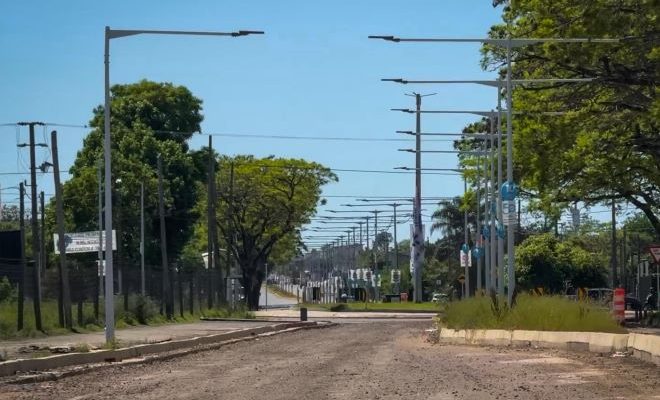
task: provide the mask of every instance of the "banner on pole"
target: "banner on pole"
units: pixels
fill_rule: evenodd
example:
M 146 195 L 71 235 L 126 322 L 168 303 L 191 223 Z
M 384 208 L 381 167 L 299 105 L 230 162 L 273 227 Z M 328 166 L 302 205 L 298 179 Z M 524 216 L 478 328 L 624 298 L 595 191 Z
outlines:
M 515 200 L 502 200 L 502 223 L 505 225 L 517 225 L 516 205 Z
M 469 248 L 466 252 L 462 250 L 460 252 L 460 266 L 463 267 L 470 267 L 472 266 L 472 262 Z
M 98 252 L 99 248 L 99 231 L 89 231 L 87 232 L 65 233 L 64 238 L 65 246 L 65 250 L 67 254 L 79 253 Z M 59 235 L 55 232 L 53 235 L 55 254 L 59 254 Z M 112 230 L 112 250 L 117 250 L 116 230 Z M 105 252 L 105 231 L 101 231 L 101 249 Z
M 410 253 L 410 273 L 414 278 L 414 268 L 415 262 L 423 263 L 424 255 L 424 237 L 425 227 L 423 224 L 417 233 L 414 223 L 410 227 Z
M 401 273 L 399 269 L 392 269 L 391 272 L 391 282 L 395 284 L 399 284 L 401 280 Z

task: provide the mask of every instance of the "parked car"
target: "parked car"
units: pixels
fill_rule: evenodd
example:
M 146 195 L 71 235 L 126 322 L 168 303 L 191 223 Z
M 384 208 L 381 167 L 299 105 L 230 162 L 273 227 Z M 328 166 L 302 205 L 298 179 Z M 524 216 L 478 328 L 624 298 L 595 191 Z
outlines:
M 442 293 L 434 293 L 431 301 L 434 303 L 440 303 L 447 302 L 449 299 L 447 295 Z
M 643 307 L 642 302 L 638 299 L 635 297 L 630 295 L 626 295 L 625 300 L 625 310 L 641 311 Z

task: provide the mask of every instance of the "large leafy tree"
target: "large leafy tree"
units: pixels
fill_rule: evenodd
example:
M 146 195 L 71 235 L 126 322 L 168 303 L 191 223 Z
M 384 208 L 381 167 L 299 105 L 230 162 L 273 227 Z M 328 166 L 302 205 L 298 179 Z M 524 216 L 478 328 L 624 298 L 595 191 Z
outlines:
M 660 235 L 660 103 L 657 85 L 660 55 L 657 2 L 652 0 L 619 1 L 599 0 L 519 0 L 504 8 L 503 18 L 505 23 L 491 27 L 490 37 L 560 37 L 623 38 L 618 44 L 585 43 L 547 43 L 524 46 L 514 49 L 513 78 L 592 78 L 590 83 L 518 87 L 514 91 L 514 109 L 530 113 L 514 119 L 514 138 L 515 176 L 524 188 L 534 192 L 543 206 L 580 201 L 593 204 L 616 200 L 630 202 L 642 212 Z M 504 50 L 487 44 L 483 49 L 483 68 L 503 69 Z M 541 111 L 567 111 L 563 116 L 539 116 Z
M 316 207 L 321 199 L 321 190 L 322 186 L 337 179 L 331 171 L 319 164 L 298 159 L 289 159 L 269 157 L 260 159 L 252 156 L 237 156 L 232 158 L 223 157 L 218 160 L 218 171 L 216 175 L 217 189 L 217 223 L 222 240 L 220 246 L 226 248 L 240 268 L 241 280 L 245 290 L 248 307 L 255 310 L 258 306 L 261 285 L 265 277 L 265 264 L 274 260 L 280 262 L 295 255 L 300 241 L 300 228 L 309 221 L 316 211 Z M 199 209 L 206 211 L 206 200 L 202 196 Z M 201 221 L 198 226 L 205 225 Z
M 115 85 L 111 88 L 112 175 L 114 226 L 118 231 L 118 243 L 120 247 L 120 257 L 118 262 L 127 268 L 138 263 L 139 257 L 140 185 L 144 184 L 145 192 L 146 235 L 146 257 L 149 264 L 160 266 L 157 183 L 157 159 L 160 154 L 163 161 L 163 167 L 168 251 L 172 260 L 177 257 L 192 233 L 192 227 L 195 220 L 194 208 L 197 194 L 195 182 L 202 174 L 188 150 L 185 140 L 194 132 L 198 131 L 201 120 L 201 102 L 186 87 L 143 80 L 135 84 Z M 103 107 L 99 106 L 95 110 L 90 124 L 93 129 L 85 139 L 71 170 L 71 179 L 64 184 L 64 201 L 68 231 L 96 230 L 98 226 L 98 168 L 103 157 Z
M 541 234 L 530 237 L 518 246 L 516 252 L 516 272 L 518 283 L 522 288 L 529 289 L 541 286 L 551 293 L 561 293 L 569 283 L 575 288 L 580 287 L 597 287 L 604 286 L 607 281 L 606 257 L 587 250 L 579 240 L 573 240 L 561 241 L 552 234 Z

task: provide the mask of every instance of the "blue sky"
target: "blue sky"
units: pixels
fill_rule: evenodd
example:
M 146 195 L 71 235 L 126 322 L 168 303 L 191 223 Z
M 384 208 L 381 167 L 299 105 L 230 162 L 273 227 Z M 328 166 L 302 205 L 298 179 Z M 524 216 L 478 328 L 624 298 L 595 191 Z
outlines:
M 415 91 L 438 94 L 425 99 L 424 109 L 492 109 L 497 98 L 493 88 L 467 85 L 447 86 L 408 86 L 379 82 L 384 76 L 424 79 L 491 79 L 494 74 L 480 70 L 477 44 L 397 44 L 366 39 L 370 34 L 390 34 L 412 37 L 483 37 L 499 19 L 501 10 L 492 8 L 490 0 L 440 1 L 425 0 L 409 1 L 172 1 L 4 1 L 0 7 L 0 47 L 4 61 L 0 65 L 0 124 L 34 120 L 54 123 L 84 125 L 89 121 L 92 109 L 103 100 L 103 32 L 106 25 L 117 28 L 212 30 L 227 31 L 242 29 L 265 30 L 267 35 L 237 38 L 138 36 L 113 40 L 111 46 L 111 83 L 130 83 L 144 78 L 184 85 L 204 101 L 203 132 L 268 135 L 341 136 L 365 138 L 406 138 L 394 131 L 414 129 L 414 115 L 388 111 L 394 107 L 413 107 L 413 99 L 403 94 Z M 414 155 L 395 151 L 414 143 L 394 142 L 357 142 L 286 140 L 218 137 L 214 141 L 219 152 L 226 154 L 246 153 L 311 159 L 337 169 L 391 170 L 399 166 L 413 166 Z M 339 172 L 339 183 L 329 185 L 323 190 L 326 195 L 358 196 L 413 196 L 414 175 L 375 174 Z M 26 172 L 30 153 L 15 146 L 27 140 L 27 128 L 0 127 L 0 173 Z M 60 161 L 64 169 L 70 167 L 88 130 L 59 127 Z M 463 192 L 459 176 L 424 175 L 423 196 L 453 196 Z M 429 115 L 423 119 L 423 131 L 456 132 L 477 117 Z M 456 156 L 431 154 L 424 156 L 423 166 L 439 168 L 456 166 Z M 1 187 L 15 186 L 29 175 L 0 175 Z M 45 174 L 38 181 L 48 194 L 53 194 L 52 174 Z M 451 142 L 425 142 L 425 149 L 449 149 Z M 328 208 L 336 209 L 351 199 L 329 198 Z M 37 129 L 38 141 L 48 140 L 51 127 Z M 37 163 L 51 159 L 48 150 L 37 150 Z M 3 201 L 16 201 L 17 191 L 3 191 Z M 194 148 L 204 145 L 206 137 L 195 137 L 190 144 Z M 399 228 L 400 239 L 409 231 L 403 223 Z

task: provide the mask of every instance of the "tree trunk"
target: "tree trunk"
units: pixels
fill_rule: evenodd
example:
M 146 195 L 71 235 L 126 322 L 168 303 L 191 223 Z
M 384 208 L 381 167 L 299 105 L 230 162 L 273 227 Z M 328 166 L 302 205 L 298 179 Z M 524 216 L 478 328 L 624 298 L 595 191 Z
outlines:
M 259 259 L 251 262 L 246 260 L 241 260 L 241 267 L 243 279 L 244 292 L 248 309 L 251 311 L 255 311 L 259 309 L 259 304 L 261 285 L 265 276 L 265 260 Z

